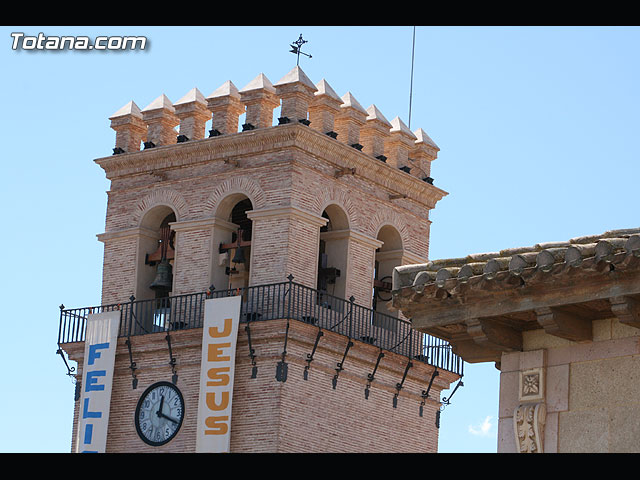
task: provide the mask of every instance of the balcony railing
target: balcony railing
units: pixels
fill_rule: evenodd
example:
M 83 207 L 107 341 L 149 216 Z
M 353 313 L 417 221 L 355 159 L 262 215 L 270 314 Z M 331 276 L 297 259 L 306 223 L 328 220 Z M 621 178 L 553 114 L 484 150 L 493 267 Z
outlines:
M 290 276 L 290 281 L 230 290 L 217 290 L 146 300 L 136 300 L 132 297 L 125 303 L 70 309 L 61 306 L 58 344 L 83 341 L 87 314 L 118 310 L 121 314 L 119 338 L 158 332 L 198 328 L 202 326 L 204 314 L 204 301 L 209 298 L 217 298 L 238 295 L 242 296 L 240 323 L 246 323 L 278 319 L 293 319 L 314 325 L 326 331 L 332 331 L 354 340 L 358 340 L 401 355 L 462 375 L 463 371 L 463 360 L 453 353 L 448 342 L 416 331 L 412 328 L 410 322 L 381 313 L 354 303 L 353 298 L 345 300 L 294 282 Z

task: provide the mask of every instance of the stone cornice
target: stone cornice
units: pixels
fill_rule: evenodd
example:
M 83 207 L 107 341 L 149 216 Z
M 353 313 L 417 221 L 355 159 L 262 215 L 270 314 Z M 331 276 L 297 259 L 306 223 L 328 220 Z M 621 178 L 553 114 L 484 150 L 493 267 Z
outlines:
M 346 229 L 342 230 L 337 230 L 325 232 L 321 232 L 321 238 L 326 240 L 343 239 L 347 239 L 355 241 L 361 243 L 370 247 L 374 249 L 379 248 L 383 245 L 383 242 L 351 229 Z
M 381 186 L 396 194 L 403 195 L 431 208 L 448 193 L 411 175 L 397 169 L 347 145 L 303 125 L 292 123 L 287 124 L 176 144 L 155 147 L 151 149 L 99 158 L 94 161 L 103 168 L 109 180 L 124 176 L 147 173 L 164 169 L 184 167 L 210 161 L 230 159 L 238 160 L 246 156 L 262 154 L 285 148 L 298 148 L 339 168 L 355 168 L 355 174 Z
M 149 229 L 142 227 L 135 227 L 118 230 L 106 232 L 96 235 L 99 241 L 104 243 L 110 240 L 115 239 L 120 239 L 125 238 L 145 236 L 155 239 L 159 239 L 160 237 L 159 233 Z
M 566 242 L 557 242 L 459 258 L 434 261 L 419 265 L 395 267 L 393 277 L 393 306 L 410 319 L 416 330 L 448 340 L 454 352 L 468 362 L 491 361 L 500 362 L 501 352 L 522 351 L 524 331 L 541 330 L 546 334 L 575 342 L 592 342 L 592 321 L 615 318 L 623 324 L 640 330 L 640 228 L 607 232 L 601 236 L 583 237 Z
M 172 230 L 177 232 L 193 230 L 199 230 L 217 227 L 229 231 L 235 231 L 238 229 L 238 225 L 215 217 L 199 219 L 178 222 L 173 222 L 169 224 Z
M 255 210 L 247 211 L 247 217 L 253 221 L 259 219 L 279 217 L 289 217 L 291 216 L 299 218 L 318 227 L 323 226 L 327 223 L 327 219 L 294 206 L 286 206 L 282 207 L 268 208 L 260 210 Z

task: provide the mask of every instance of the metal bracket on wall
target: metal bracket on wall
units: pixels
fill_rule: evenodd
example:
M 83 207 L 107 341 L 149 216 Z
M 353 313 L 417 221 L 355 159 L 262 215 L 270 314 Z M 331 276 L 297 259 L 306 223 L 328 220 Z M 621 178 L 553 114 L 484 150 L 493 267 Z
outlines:
M 305 367 L 303 374 L 303 378 L 304 380 L 308 380 L 308 371 L 310 367 L 311 362 L 313 361 L 313 357 L 317 348 L 320 339 L 324 334 L 321 328 L 319 328 L 313 348 L 311 353 L 307 355 L 307 364 Z
M 380 361 L 384 356 L 384 354 L 382 350 L 380 350 L 374 369 L 371 373 L 367 375 L 368 380 L 367 384 L 365 388 L 365 399 L 369 399 L 369 394 L 370 386 L 374 379 L 375 374 L 378 368 Z
M 64 356 L 63 352 L 64 351 L 60 348 L 59 347 L 56 353 L 60 355 L 67 369 L 67 371 L 66 375 L 72 377 L 75 370 L 75 367 L 70 367 L 67 362 Z
M 75 367 L 70 367 L 67 361 L 64 356 L 63 351 L 60 347 L 56 352 L 56 353 L 60 355 L 67 369 L 67 375 L 74 381 L 75 385 L 74 397 L 74 401 L 78 401 L 81 396 L 81 384 L 80 380 L 76 379 L 73 372 L 75 372 Z M 61 310 L 64 309 L 64 305 L 61 305 Z
M 284 347 L 282 353 L 282 358 L 280 362 L 278 362 L 276 369 L 276 379 L 282 382 L 286 382 L 288 373 L 288 365 L 285 361 L 287 350 L 286 350 L 288 339 L 288 335 L 290 323 L 288 319 L 287 321 L 285 334 L 285 338 Z
M 436 369 L 435 367 L 433 372 L 426 391 L 424 389 L 422 392 L 422 401 L 420 405 L 419 416 L 422 417 L 423 415 L 423 408 L 426 403 L 426 399 L 429 397 L 429 393 L 433 383 L 435 377 L 439 375 L 437 368 Z
M 400 383 L 396 384 L 396 393 L 394 394 L 393 401 L 393 408 L 397 408 L 397 399 L 402 388 L 407 375 L 409 370 L 413 365 L 413 363 L 409 360 L 405 368 L 404 373 L 402 379 Z
M 461 379 L 460 379 L 458 383 L 455 387 L 454 389 L 449 397 L 443 397 L 443 402 L 442 400 L 443 405 L 448 406 L 451 402 L 450 403 L 451 398 L 455 393 L 460 386 L 464 386 L 464 385 Z
M 440 428 L 440 422 L 441 412 L 446 406 L 450 405 L 451 401 L 450 402 L 451 398 L 460 386 L 464 386 L 464 385 L 461 378 L 458 383 L 454 389 L 449 397 L 443 397 L 440 408 L 439 409 L 436 413 L 436 428 Z
M 257 377 L 257 370 L 258 368 L 255 359 L 256 358 L 255 353 L 255 349 L 252 347 L 250 329 L 250 320 L 245 327 L 245 330 L 247 334 L 249 351 L 249 355 L 251 359 L 252 370 L 251 377 L 252 379 Z
M 127 339 L 125 342 L 126 346 L 127 345 L 129 356 L 130 362 L 130 366 L 132 377 L 132 389 L 136 389 L 137 388 L 138 380 L 136 376 L 135 371 L 137 368 L 136 364 L 133 360 L 132 353 L 130 337 L 127 337 Z
M 176 359 L 172 356 L 171 340 L 169 332 L 167 332 L 167 334 L 165 338 L 167 342 L 169 351 L 170 362 L 169 363 L 172 369 L 172 382 L 175 386 L 176 383 L 177 385 L 178 377 L 175 367 L 176 363 Z
M 333 378 L 332 381 L 333 389 L 336 389 L 338 377 L 340 372 L 343 370 L 344 363 L 348 353 L 349 349 L 354 345 L 350 338 L 349 339 L 341 362 L 337 363 L 336 373 Z

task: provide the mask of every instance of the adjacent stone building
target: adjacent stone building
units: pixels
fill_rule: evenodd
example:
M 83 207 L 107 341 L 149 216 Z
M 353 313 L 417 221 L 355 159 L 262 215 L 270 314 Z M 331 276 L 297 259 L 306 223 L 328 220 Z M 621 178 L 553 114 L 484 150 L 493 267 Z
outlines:
M 498 452 L 639 452 L 640 445 L 640 229 L 633 228 L 557 242 L 398 267 L 394 271 L 393 304 L 412 320 L 413 328 L 450 342 L 455 352 L 468 362 L 493 362 L 500 371 L 500 390 Z

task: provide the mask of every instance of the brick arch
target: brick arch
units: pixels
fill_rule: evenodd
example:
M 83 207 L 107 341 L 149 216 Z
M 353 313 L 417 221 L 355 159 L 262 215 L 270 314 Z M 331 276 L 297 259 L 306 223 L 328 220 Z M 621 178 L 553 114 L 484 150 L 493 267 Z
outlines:
M 348 193 L 342 189 L 334 186 L 324 189 L 318 189 L 315 196 L 314 207 L 314 213 L 321 215 L 328 206 L 334 204 L 340 207 L 345 213 L 347 217 L 350 229 L 359 231 L 361 227 L 360 216 L 355 205 L 353 203 L 349 197 Z
M 173 210 L 176 216 L 176 220 L 180 221 L 189 216 L 189 206 L 181 194 L 174 190 L 168 189 L 160 189 L 153 191 L 140 200 L 133 209 L 132 220 L 136 226 L 141 225 L 144 215 L 153 208 L 159 206 L 168 206 Z
M 406 250 L 410 242 L 410 238 L 409 229 L 406 223 L 400 221 L 397 215 L 395 215 L 390 209 L 383 209 L 378 211 L 369 219 L 367 232 L 372 238 L 377 238 L 380 231 L 384 226 L 391 226 L 397 230 L 401 238 L 404 250 Z
M 242 194 L 248 197 L 251 202 L 254 209 L 260 209 L 266 207 L 266 195 L 259 183 L 246 176 L 228 178 L 214 188 L 205 203 L 204 207 L 205 215 L 212 217 L 216 215 L 221 200 L 232 194 Z

